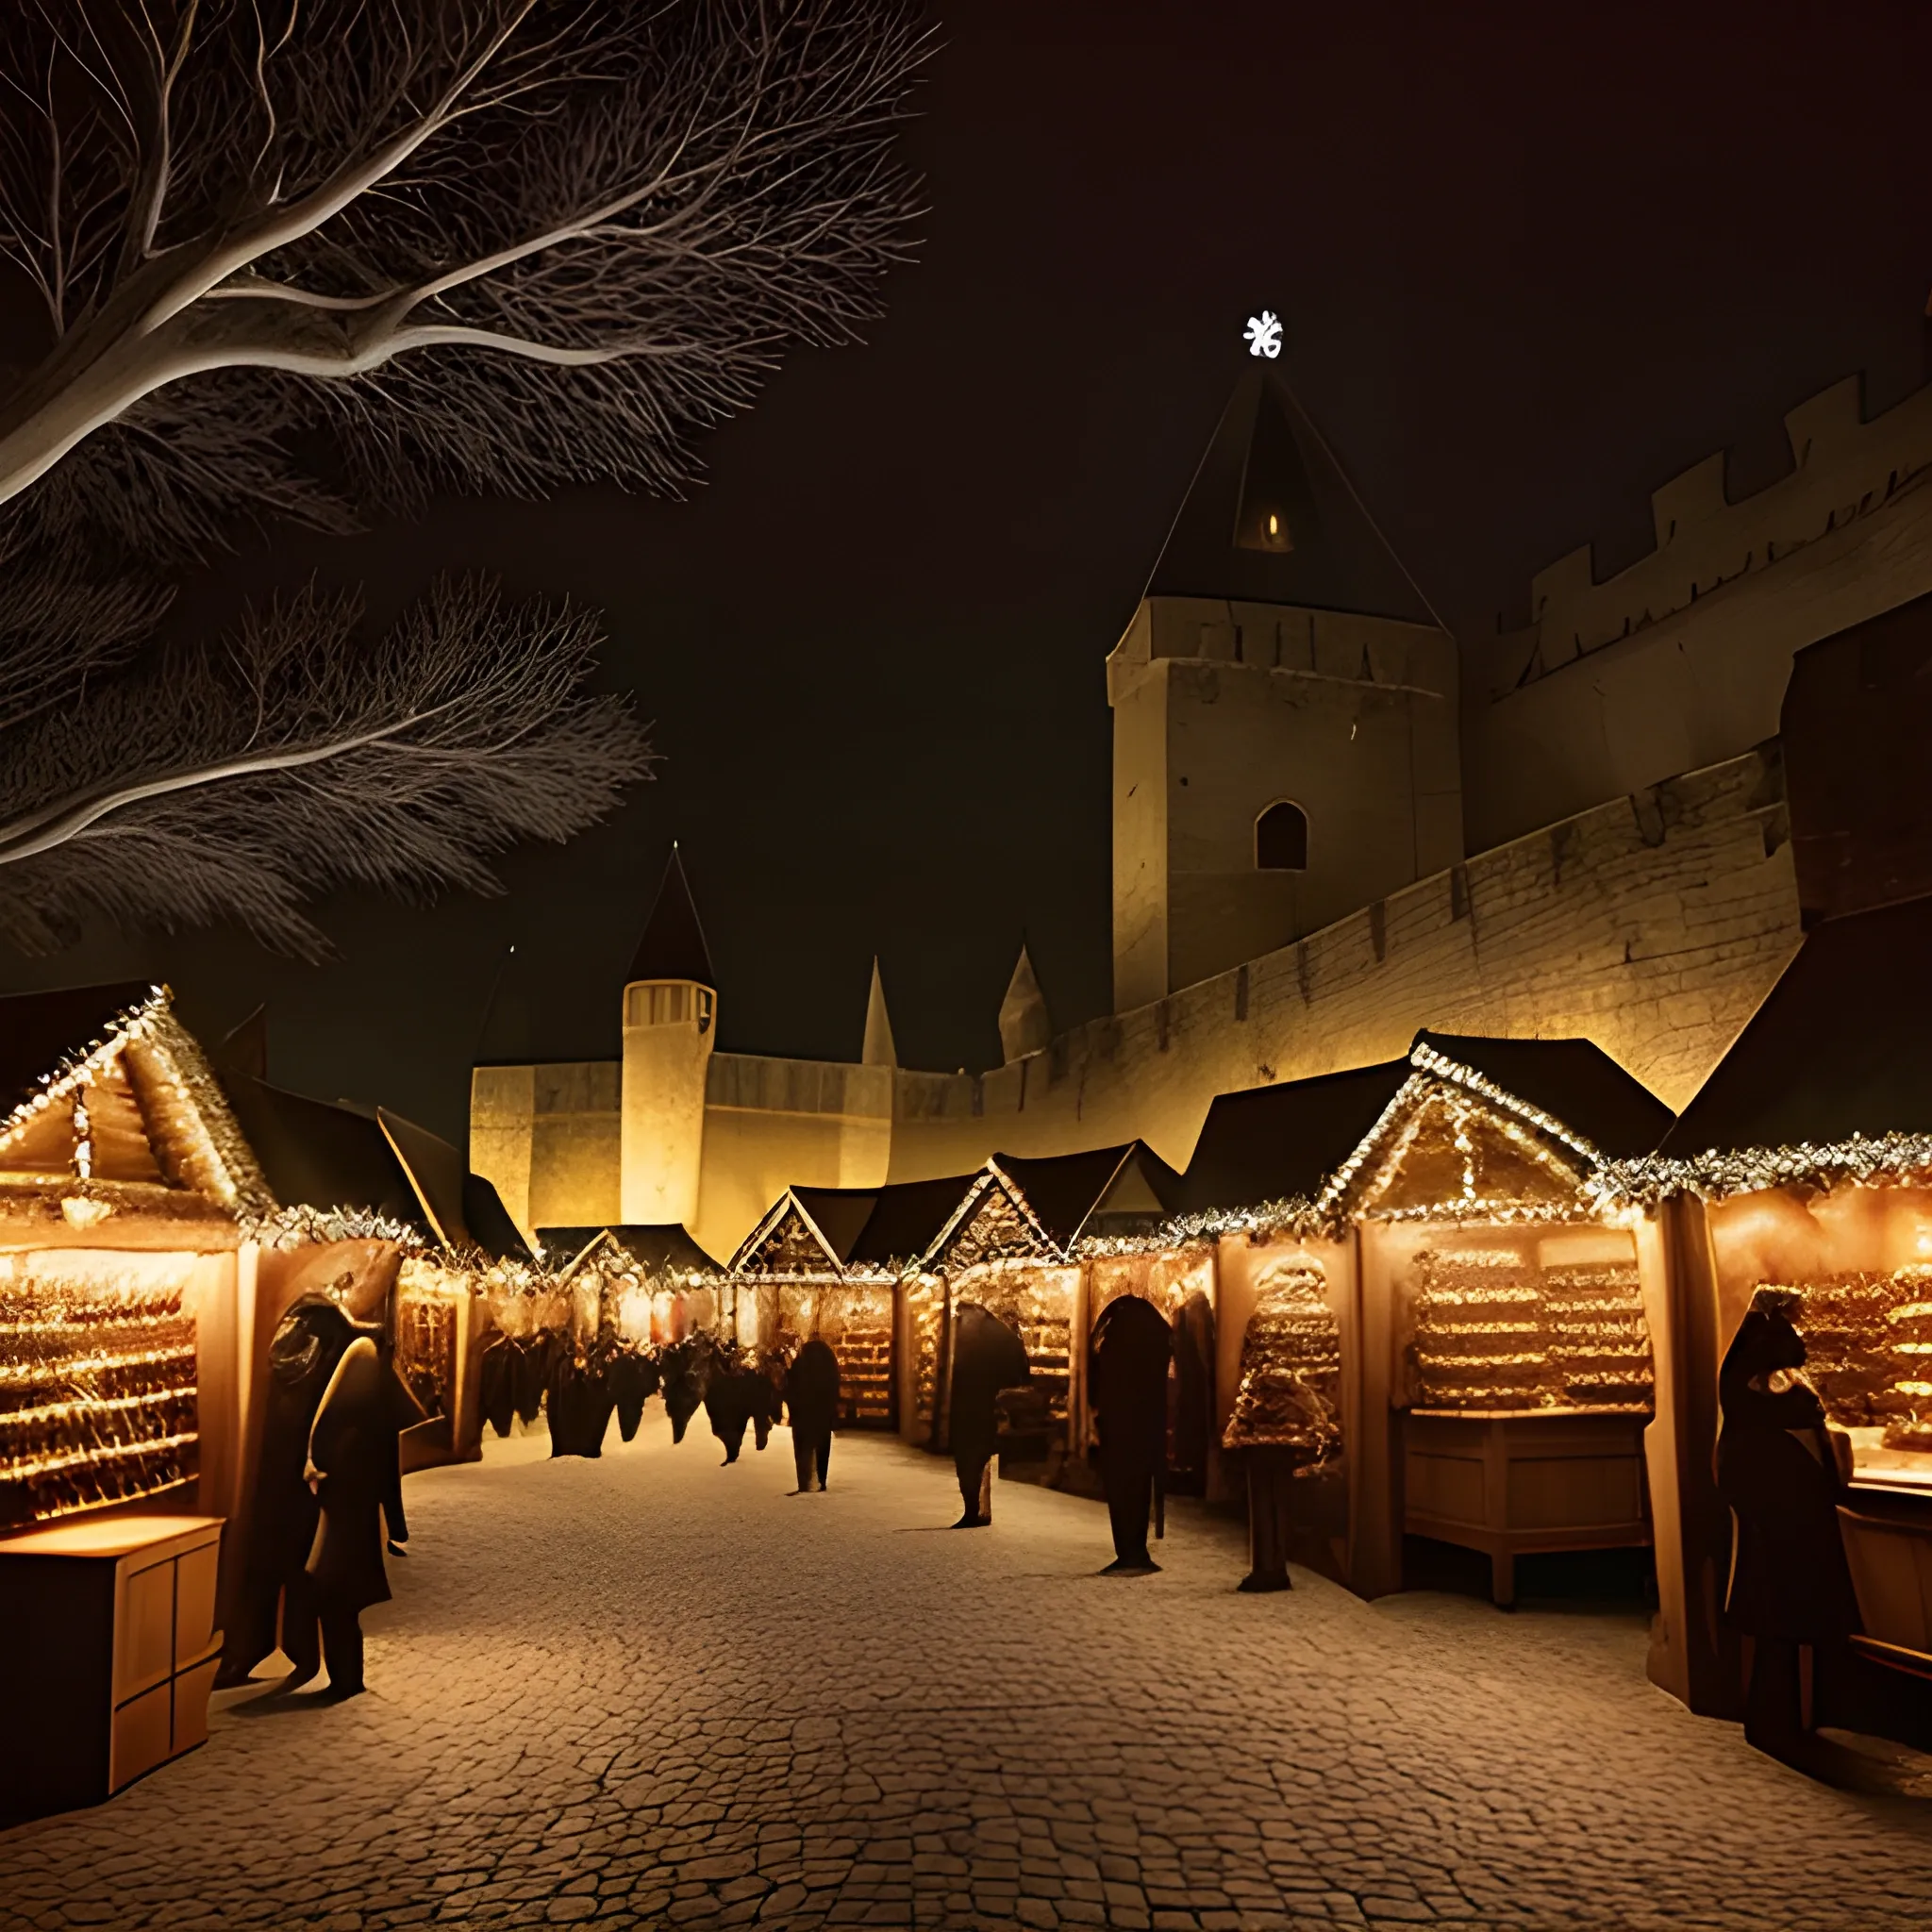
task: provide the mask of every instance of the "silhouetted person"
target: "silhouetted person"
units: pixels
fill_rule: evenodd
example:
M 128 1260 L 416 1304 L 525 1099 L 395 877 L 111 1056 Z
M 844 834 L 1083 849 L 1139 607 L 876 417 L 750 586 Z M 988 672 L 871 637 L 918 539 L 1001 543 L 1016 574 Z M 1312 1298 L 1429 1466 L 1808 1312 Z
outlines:
M 713 1369 L 712 1351 L 707 1337 L 692 1336 L 667 1345 L 662 1353 L 660 1370 L 665 1407 L 671 1422 L 674 1444 L 682 1441 L 691 1420 L 704 1401 Z
M 635 1440 L 646 1401 L 659 1387 L 658 1364 L 646 1350 L 634 1346 L 624 1346 L 613 1354 L 608 1371 L 622 1441 L 627 1443 Z
M 815 1335 L 803 1344 L 785 1374 L 785 1397 L 792 1433 L 798 1493 L 825 1489 L 841 1386 L 840 1368 L 835 1351 L 821 1338 Z
M 565 1336 L 554 1357 L 548 1394 L 552 1457 L 574 1456 L 601 1458 L 602 1445 L 616 1402 L 597 1347 L 577 1347 Z
M 329 1379 L 357 1330 L 341 1307 L 320 1293 L 300 1297 L 282 1316 L 270 1343 L 263 1421 L 239 1600 L 225 1644 L 219 1681 L 225 1685 L 245 1681 L 255 1667 L 277 1647 L 277 1610 L 284 1599 L 280 1645 L 294 1668 L 291 1683 L 306 1682 L 320 1671 L 319 1638 L 304 1574 L 318 1524 L 319 1504 L 305 1478 L 310 1432 Z
M 1206 1293 L 1198 1289 L 1191 1292 L 1173 1319 L 1175 1399 L 1173 1469 L 1190 1493 L 1206 1495 L 1208 1455 L 1214 1414 L 1216 1331 L 1212 1307 Z
M 1791 1297 L 1760 1288 L 1722 1364 L 1719 1389 L 1722 1421 L 1716 1454 L 1717 1487 L 1734 1515 L 1735 1549 L 1725 1609 L 1727 1622 L 1753 1640 L 1745 1721 L 1746 1740 L 1774 1756 L 1786 1757 L 1798 1745 L 1807 1728 L 1801 1707 L 1800 1647 L 1837 1652 L 1860 1624 L 1836 1509 L 1845 1485 L 1822 1404 L 1801 1373 L 1807 1347 L 1789 1317 Z
M 381 1513 L 387 1485 L 385 1439 L 391 1431 L 392 1416 L 383 1366 L 374 1341 L 362 1337 L 351 1342 L 335 1369 L 317 1412 L 308 1445 L 308 1466 L 320 1505 L 320 1527 L 307 1568 L 327 1668 L 329 1695 L 345 1698 L 363 1690 L 363 1642 L 358 1615 L 368 1605 L 390 1599 L 383 1557 Z
M 712 1433 L 724 1447 L 726 1466 L 739 1460 L 747 1425 L 756 1424 L 756 1448 L 764 1449 L 777 1405 L 777 1392 L 769 1374 L 733 1355 L 721 1355 L 711 1369 L 703 1401 Z
M 384 1373 L 384 1385 L 391 1422 L 384 1438 L 385 1454 L 382 1507 L 389 1554 L 405 1555 L 409 1535 L 403 1499 L 400 1438 L 405 1429 L 426 1419 L 425 1412 L 396 1368 L 393 1351 L 378 1343 Z
M 1090 1346 L 1090 1393 L 1099 1438 L 1099 1457 L 1116 1555 L 1106 1574 L 1148 1574 L 1158 1570 L 1147 1548 L 1149 1513 L 1157 1483 L 1164 1474 L 1167 1441 L 1167 1384 L 1174 1338 L 1168 1323 L 1148 1300 L 1129 1293 L 1108 1303 L 1093 1325 Z
M 1240 1453 L 1248 1486 L 1251 1569 L 1237 1588 L 1245 1592 L 1269 1592 L 1291 1589 L 1287 1564 L 1291 1537 L 1295 1480 L 1320 1470 L 1341 1447 L 1341 1426 L 1331 1399 L 1332 1376 L 1324 1350 L 1318 1356 L 1308 1348 L 1311 1302 L 1305 1296 L 1266 1299 L 1252 1314 L 1243 1334 L 1240 1385 L 1223 1441 L 1224 1448 Z M 1317 1337 L 1324 1341 L 1334 1325 L 1331 1319 L 1314 1324 Z
M 976 1303 L 961 1303 L 954 1315 L 950 1406 L 950 1437 L 964 1512 L 956 1527 L 984 1526 L 991 1517 L 991 1465 L 997 1440 L 996 1398 L 1002 1389 L 1025 1385 L 1032 1374 L 1023 1341 L 1014 1329 Z

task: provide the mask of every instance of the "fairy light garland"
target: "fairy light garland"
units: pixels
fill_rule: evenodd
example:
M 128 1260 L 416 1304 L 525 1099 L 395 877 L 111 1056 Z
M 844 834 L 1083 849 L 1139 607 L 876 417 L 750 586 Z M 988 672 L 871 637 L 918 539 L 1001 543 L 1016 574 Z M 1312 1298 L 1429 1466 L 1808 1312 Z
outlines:
M 1890 1133 L 1875 1138 L 1856 1134 L 1841 1141 L 1726 1151 L 1709 1150 L 1690 1158 L 1648 1157 L 1606 1164 L 1596 1185 L 1606 1203 L 1652 1209 L 1669 1197 L 1686 1194 L 1708 1201 L 1794 1185 L 1828 1190 L 1837 1184 L 1907 1185 L 1932 1179 L 1932 1135 Z

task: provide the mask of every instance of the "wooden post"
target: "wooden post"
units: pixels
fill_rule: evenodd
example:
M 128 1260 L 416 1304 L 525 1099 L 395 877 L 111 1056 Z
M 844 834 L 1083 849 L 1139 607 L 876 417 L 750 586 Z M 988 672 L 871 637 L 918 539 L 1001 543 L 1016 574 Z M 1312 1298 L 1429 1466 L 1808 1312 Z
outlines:
M 1344 1361 L 1344 1385 L 1355 1391 L 1357 1423 L 1354 1441 L 1344 1443 L 1349 1471 L 1349 1585 L 1360 1597 L 1373 1598 L 1401 1590 L 1403 1517 L 1402 1474 L 1396 1415 L 1391 1402 L 1393 1313 L 1391 1243 L 1386 1230 L 1377 1224 L 1357 1222 L 1353 1228 L 1356 1345 L 1353 1364 Z
M 1656 1436 L 1659 1482 L 1667 1466 L 1674 1494 L 1655 1513 L 1661 1604 L 1659 1627 L 1652 1651 L 1651 1675 L 1698 1714 L 1734 1719 L 1742 1716 L 1740 1641 L 1722 1620 L 1732 1538 L 1729 1513 L 1717 1491 L 1713 1465 L 1719 1419 L 1718 1281 L 1705 1203 L 1691 1195 L 1678 1195 L 1664 1202 L 1659 1217 L 1664 1284 L 1664 1322 L 1652 1338 L 1657 1359 L 1657 1415 L 1645 1438 Z

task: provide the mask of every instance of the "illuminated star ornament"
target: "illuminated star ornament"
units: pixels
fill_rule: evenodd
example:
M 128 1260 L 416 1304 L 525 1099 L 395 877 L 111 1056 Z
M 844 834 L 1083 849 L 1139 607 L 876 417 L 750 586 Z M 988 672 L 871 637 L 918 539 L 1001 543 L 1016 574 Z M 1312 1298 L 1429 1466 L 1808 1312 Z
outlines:
M 1245 326 L 1245 339 L 1252 356 L 1274 359 L 1279 357 L 1282 344 L 1282 323 L 1273 310 L 1264 308 L 1257 316 L 1250 316 Z

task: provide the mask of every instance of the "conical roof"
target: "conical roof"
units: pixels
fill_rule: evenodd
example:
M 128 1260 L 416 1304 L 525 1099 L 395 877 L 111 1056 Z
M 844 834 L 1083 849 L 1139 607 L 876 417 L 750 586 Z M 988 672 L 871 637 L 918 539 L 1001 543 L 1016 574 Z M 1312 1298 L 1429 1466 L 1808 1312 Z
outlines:
M 1388 617 L 1432 625 L 1436 621 L 1348 485 L 1336 461 L 1279 374 L 1262 362 L 1250 362 L 1237 382 L 1147 584 L 1145 595 L 1206 597 L 1281 604 Z
M 708 950 L 677 848 L 674 842 L 660 887 L 626 977 L 626 984 L 641 981 L 691 981 L 715 990 L 716 980 Z

